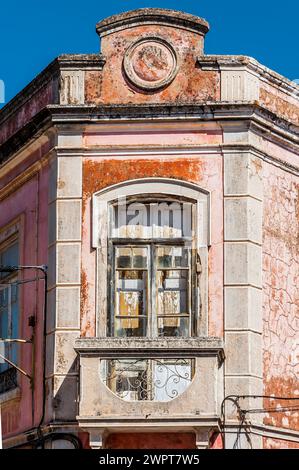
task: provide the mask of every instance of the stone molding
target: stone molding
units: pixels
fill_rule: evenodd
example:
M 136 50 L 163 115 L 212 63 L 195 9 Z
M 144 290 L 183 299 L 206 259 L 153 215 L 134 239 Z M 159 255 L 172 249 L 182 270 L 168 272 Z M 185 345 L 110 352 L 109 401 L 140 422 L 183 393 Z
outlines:
M 197 16 L 179 11 L 167 9 L 151 8 L 141 8 L 111 16 L 97 23 L 96 30 L 99 36 L 102 37 L 115 32 L 141 25 L 148 24 L 152 25 L 155 24 L 175 27 L 188 30 L 199 34 L 204 35 L 209 31 L 209 25 L 207 21 Z

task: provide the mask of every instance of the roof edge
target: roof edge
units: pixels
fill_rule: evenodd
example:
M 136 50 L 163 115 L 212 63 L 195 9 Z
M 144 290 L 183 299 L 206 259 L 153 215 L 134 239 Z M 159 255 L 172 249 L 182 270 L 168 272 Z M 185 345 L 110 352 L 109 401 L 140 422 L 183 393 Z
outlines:
M 204 19 L 191 14 L 169 9 L 151 8 L 143 8 L 129 11 L 114 15 L 104 19 L 96 24 L 96 30 L 100 37 L 110 34 L 114 32 L 143 24 L 162 24 L 168 26 L 173 26 L 189 30 L 204 35 L 209 31 L 209 23 Z

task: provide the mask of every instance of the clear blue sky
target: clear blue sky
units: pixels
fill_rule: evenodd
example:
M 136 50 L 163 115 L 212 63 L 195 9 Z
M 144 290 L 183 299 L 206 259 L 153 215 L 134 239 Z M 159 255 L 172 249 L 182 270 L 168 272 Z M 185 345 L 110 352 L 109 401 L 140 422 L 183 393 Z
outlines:
M 186 11 L 202 17 L 209 21 L 211 29 L 206 38 L 205 53 L 216 54 L 242 54 L 252 56 L 262 63 L 292 80 L 299 78 L 299 53 L 298 34 L 299 1 L 293 0 L 285 0 L 279 3 L 272 0 L 250 0 L 246 2 L 239 0 L 187 0 L 183 1 L 171 0 L 110 0 L 106 1 L 92 0 L 51 0 L 47 3 L 40 0 L 2 0 L 0 8 L 0 77 L 5 83 L 6 91 L 5 98 L 7 102 L 58 55 L 65 53 L 93 53 L 99 51 L 99 42 L 95 30 L 95 25 L 99 20 L 116 13 L 142 7 L 162 7 Z

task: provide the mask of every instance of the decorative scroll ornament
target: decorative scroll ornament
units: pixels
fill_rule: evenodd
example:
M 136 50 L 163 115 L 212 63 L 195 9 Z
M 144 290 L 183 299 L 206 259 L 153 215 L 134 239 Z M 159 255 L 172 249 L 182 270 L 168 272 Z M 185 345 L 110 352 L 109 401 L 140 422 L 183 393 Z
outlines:
M 172 46 L 165 41 L 159 38 L 145 38 L 136 42 L 128 48 L 125 54 L 123 64 L 125 73 L 130 82 L 139 88 L 150 91 L 159 89 L 169 84 L 176 76 L 178 68 L 176 53 Z
M 115 359 L 111 360 L 102 360 L 102 380 L 109 389 L 121 398 L 127 401 L 139 401 L 143 400 L 152 401 L 169 401 L 175 398 L 184 392 L 188 387 L 193 379 L 194 367 L 194 361 L 191 359 L 174 359 L 168 360 L 146 359 Z

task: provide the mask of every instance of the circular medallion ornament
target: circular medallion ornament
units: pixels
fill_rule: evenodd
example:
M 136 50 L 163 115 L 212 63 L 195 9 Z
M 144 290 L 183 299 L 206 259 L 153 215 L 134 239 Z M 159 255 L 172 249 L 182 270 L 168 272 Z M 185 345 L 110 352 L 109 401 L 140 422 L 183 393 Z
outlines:
M 167 43 L 163 40 L 158 38 L 146 38 L 138 41 L 129 47 L 125 54 L 123 65 L 127 78 L 136 86 L 145 90 L 155 90 L 163 87 L 170 83 L 174 78 L 177 72 L 177 58 L 174 49 Z

